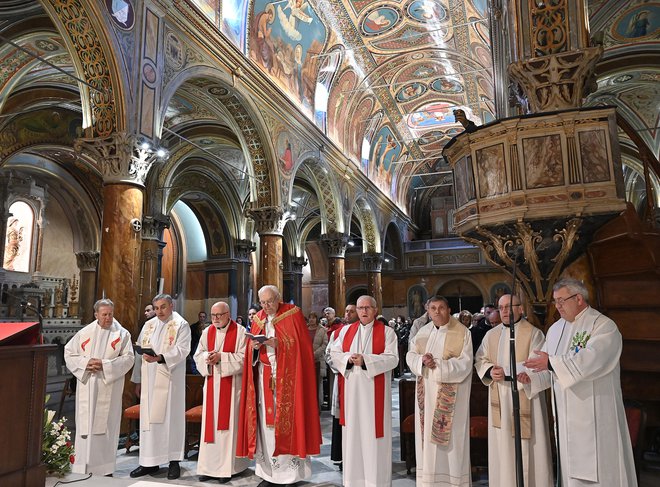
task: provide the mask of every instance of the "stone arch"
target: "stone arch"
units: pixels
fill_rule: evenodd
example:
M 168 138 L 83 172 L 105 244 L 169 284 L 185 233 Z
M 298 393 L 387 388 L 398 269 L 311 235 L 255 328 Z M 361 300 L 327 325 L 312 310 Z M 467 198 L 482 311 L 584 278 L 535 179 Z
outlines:
M 341 197 L 338 184 L 333 172 L 324 161 L 316 156 L 311 156 L 303 154 L 305 158 L 296 171 L 304 173 L 307 178 L 317 191 L 317 195 L 320 207 L 321 219 L 321 234 L 333 233 L 334 232 L 345 233 L 346 229 L 344 223 L 341 205 Z M 296 177 L 291 180 L 292 185 Z
M 157 125 L 157 133 L 161 135 L 164 124 L 165 111 L 176 91 L 186 82 L 192 79 L 201 77 L 215 80 L 221 86 L 227 90 L 227 95 L 221 101 L 228 114 L 228 120 L 239 139 L 244 153 L 253 183 L 251 187 L 251 200 L 258 207 L 270 207 L 282 204 L 279 188 L 279 174 L 275 160 L 275 152 L 269 137 L 265 122 L 256 106 L 246 97 L 242 96 L 231 88 L 231 77 L 223 71 L 205 66 L 194 66 L 183 71 L 176 76 L 165 89 L 161 100 L 160 119 Z
M 382 238 L 384 254 L 389 254 L 395 259 L 396 259 L 391 268 L 397 269 L 401 269 L 405 266 L 403 261 L 404 257 L 403 238 L 400 229 L 394 220 L 390 220 L 390 222 L 384 226 Z
M 450 278 L 438 285 L 435 295 L 443 296 L 449 300 L 452 313 L 460 312 L 463 309 L 471 308 L 477 311 L 489 298 L 489 294 L 488 290 L 484 290 L 478 283 L 468 276 L 461 276 L 457 278 Z M 466 283 L 468 286 L 461 291 L 460 287 L 461 283 Z M 467 293 L 462 295 L 462 292 Z M 462 309 L 457 309 L 459 307 Z
M 86 84 L 79 83 L 80 94 L 82 102 L 83 128 L 88 130 L 87 135 L 98 137 L 107 137 L 114 132 L 126 130 L 126 98 L 123 87 L 126 82 L 123 77 L 115 59 L 110 52 L 122 52 L 112 39 L 103 16 L 90 5 L 79 0 L 49 0 L 42 2 L 51 19 L 62 36 L 75 68 L 76 73 Z
M 353 212 L 357 217 L 360 222 L 363 245 L 363 253 L 382 253 L 382 248 L 379 228 L 372 205 L 363 197 L 359 197 L 356 201 L 354 207 Z

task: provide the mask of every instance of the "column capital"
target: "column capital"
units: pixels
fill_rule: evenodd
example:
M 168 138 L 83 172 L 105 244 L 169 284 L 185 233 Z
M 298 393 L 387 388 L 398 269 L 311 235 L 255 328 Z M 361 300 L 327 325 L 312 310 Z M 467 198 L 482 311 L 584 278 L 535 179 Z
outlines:
M 234 254 L 236 258 L 240 261 L 249 261 L 251 253 L 256 251 L 256 247 L 255 243 L 248 239 L 236 239 L 234 243 Z
M 156 159 L 156 153 L 149 148 L 145 148 L 139 144 L 137 135 L 121 132 L 114 132 L 107 137 L 79 138 L 74 142 L 74 148 L 77 154 L 87 153 L 98 165 L 103 175 L 104 183 L 125 183 L 143 186 L 150 168 Z
M 294 257 L 290 259 L 291 267 L 291 271 L 298 274 L 301 274 L 303 269 L 308 263 L 308 261 L 303 257 Z
M 251 208 L 246 211 L 246 216 L 255 221 L 257 231 L 259 235 L 283 235 L 283 230 L 286 220 L 283 218 L 284 212 L 283 208 L 279 207 L 263 207 L 259 208 Z
M 75 253 L 78 267 L 81 272 L 86 271 L 96 271 L 98 265 L 100 253 L 97 251 L 83 251 Z
M 361 255 L 365 270 L 371 272 L 381 272 L 382 266 L 384 259 L 383 255 L 377 252 L 368 252 Z
M 163 233 L 164 229 L 169 228 L 171 224 L 170 218 L 166 215 L 158 214 L 159 215 L 145 216 L 143 218 L 141 231 L 143 240 L 162 240 Z
M 349 239 L 349 235 L 338 232 L 331 232 L 320 236 L 321 241 L 325 246 L 328 252 L 329 257 L 340 258 L 344 258 L 346 249 L 347 249 Z

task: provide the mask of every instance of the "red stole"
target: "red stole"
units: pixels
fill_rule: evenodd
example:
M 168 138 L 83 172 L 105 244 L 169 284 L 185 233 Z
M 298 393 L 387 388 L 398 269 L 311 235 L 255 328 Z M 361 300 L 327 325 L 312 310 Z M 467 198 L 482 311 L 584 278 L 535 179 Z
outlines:
M 384 436 L 384 412 L 385 390 L 385 374 L 383 373 L 374 377 L 375 411 L 375 426 L 376 438 L 380 438 Z M 379 321 L 375 321 L 373 326 L 372 345 L 372 354 L 382 354 L 385 349 L 385 325 Z M 343 352 L 349 352 L 353 340 L 359 329 L 360 321 L 351 324 L 344 337 L 342 346 Z M 338 377 L 338 381 L 340 409 L 340 424 L 345 427 L 345 416 L 344 395 L 345 379 L 343 375 L 339 373 Z
M 222 377 L 220 381 L 220 386 L 218 410 L 218 421 L 217 430 L 228 430 L 230 421 L 232 389 L 233 383 L 233 376 Z M 204 439 L 205 443 L 214 443 L 214 385 L 213 368 L 211 368 L 211 375 L 207 376 L 206 387 L 206 415 Z M 235 352 L 237 337 L 237 324 L 232 320 L 227 326 L 227 331 L 222 352 Z M 207 341 L 207 349 L 212 352 L 215 348 L 217 329 L 213 324 L 208 328 Z

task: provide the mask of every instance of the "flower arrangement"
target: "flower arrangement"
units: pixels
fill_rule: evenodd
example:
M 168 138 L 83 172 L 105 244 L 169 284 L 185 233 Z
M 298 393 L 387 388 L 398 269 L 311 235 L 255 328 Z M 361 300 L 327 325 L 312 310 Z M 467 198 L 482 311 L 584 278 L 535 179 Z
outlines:
M 71 442 L 71 435 L 68 429 L 64 425 L 66 418 L 62 418 L 57 421 L 53 421 L 55 415 L 55 411 L 46 409 L 44 416 L 44 425 L 42 441 L 42 461 L 46 465 L 48 474 L 62 475 L 70 471 L 71 465 L 75 461 L 74 448 Z M 48 396 L 45 401 L 48 402 Z

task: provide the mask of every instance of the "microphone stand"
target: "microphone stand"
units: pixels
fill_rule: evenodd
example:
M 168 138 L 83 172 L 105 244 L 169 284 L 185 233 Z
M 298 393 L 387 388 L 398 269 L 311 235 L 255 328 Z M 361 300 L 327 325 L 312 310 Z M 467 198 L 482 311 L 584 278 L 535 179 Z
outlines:
M 515 293 L 516 276 L 518 253 L 516 248 L 514 254 L 512 278 L 511 295 L 509 306 L 510 354 L 509 367 L 510 373 L 514 426 L 516 477 L 516 483 L 517 487 L 524 487 L 524 482 L 521 435 L 520 403 L 517 376 L 517 369 L 515 349 L 515 319 L 513 311 L 513 297 Z

